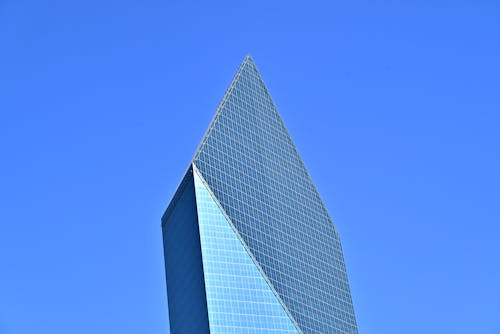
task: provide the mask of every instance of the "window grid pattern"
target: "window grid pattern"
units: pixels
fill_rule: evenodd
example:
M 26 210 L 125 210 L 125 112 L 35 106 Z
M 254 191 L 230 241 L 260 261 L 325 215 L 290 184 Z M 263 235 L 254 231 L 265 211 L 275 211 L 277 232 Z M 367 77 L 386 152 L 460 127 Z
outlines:
M 246 57 L 217 111 L 216 115 L 194 159 L 195 164 L 232 222 L 304 333 L 358 333 L 357 329 L 340 240 L 330 217 L 301 159 L 251 58 Z
M 199 176 L 194 172 L 196 199 L 202 256 L 210 331 L 211 334 L 240 333 L 256 334 L 260 333 L 291 334 L 299 334 L 294 325 L 235 232 Z

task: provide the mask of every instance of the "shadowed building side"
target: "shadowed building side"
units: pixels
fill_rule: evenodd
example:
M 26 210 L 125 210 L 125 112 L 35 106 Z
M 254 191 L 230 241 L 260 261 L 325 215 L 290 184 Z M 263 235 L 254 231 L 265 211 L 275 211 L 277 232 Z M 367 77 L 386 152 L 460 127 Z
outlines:
M 200 238 L 198 228 L 198 215 L 196 206 L 193 173 L 191 167 L 186 174 L 162 220 L 162 225 L 167 286 L 170 326 L 170 333 L 209 333 L 207 306 L 201 254 Z

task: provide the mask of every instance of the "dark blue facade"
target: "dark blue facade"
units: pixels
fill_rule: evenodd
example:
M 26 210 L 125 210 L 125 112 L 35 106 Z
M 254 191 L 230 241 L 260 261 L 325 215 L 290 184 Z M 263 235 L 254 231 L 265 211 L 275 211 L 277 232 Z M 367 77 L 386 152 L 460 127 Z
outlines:
M 168 299 L 169 308 L 170 330 L 171 334 L 209 333 L 208 316 L 201 253 L 200 239 L 198 229 L 198 223 L 193 175 L 193 170 L 189 169 L 170 205 L 162 219 L 162 223 Z

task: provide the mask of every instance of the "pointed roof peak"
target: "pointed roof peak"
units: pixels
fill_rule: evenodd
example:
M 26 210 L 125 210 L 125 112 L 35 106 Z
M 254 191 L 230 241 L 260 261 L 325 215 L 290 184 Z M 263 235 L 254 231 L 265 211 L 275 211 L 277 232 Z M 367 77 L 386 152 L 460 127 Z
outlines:
M 244 62 L 249 61 L 253 62 L 253 58 L 250 53 L 248 53 L 245 55 Z
M 252 56 L 248 53 L 243 60 L 235 77 L 236 79 L 239 75 L 239 72 L 247 65 L 251 67 L 254 71 L 256 71 L 259 77 L 260 77 L 260 73 L 258 70 L 254 60 Z M 262 80 L 262 78 L 259 79 Z
M 256 68 L 256 66 L 252 56 L 248 53 L 247 53 L 244 58 L 240 65 L 238 70 L 233 80 L 234 81 L 238 78 L 240 73 L 247 64 L 255 68 Z
M 253 72 L 257 78 L 266 94 L 269 95 L 269 93 L 263 81 L 251 55 L 247 53 L 244 58 L 232 80 L 217 108 L 211 122 L 194 154 L 192 161 L 193 162 L 196 160 L 206 141 L 211 131 L 215 124 L 218 117 L 222 111 L 235 86 L 237 85 L 240 78 L 243 72 Z

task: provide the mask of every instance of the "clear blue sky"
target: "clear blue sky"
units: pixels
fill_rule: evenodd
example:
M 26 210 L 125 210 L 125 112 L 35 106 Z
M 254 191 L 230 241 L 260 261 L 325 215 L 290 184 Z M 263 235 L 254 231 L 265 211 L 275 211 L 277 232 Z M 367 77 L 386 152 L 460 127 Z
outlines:
M 341 234 L 360 332 L 390 334 L 455 333 L 500 334 L 500 4 L 497 0 L 415 1 L 364 0 L 344 1 L 127 1 L 0 0 L 0 333 L 86 333 L 168 333 L 168 323 L 160 219 L 236 69 L 247 52 L 253 56 Z

